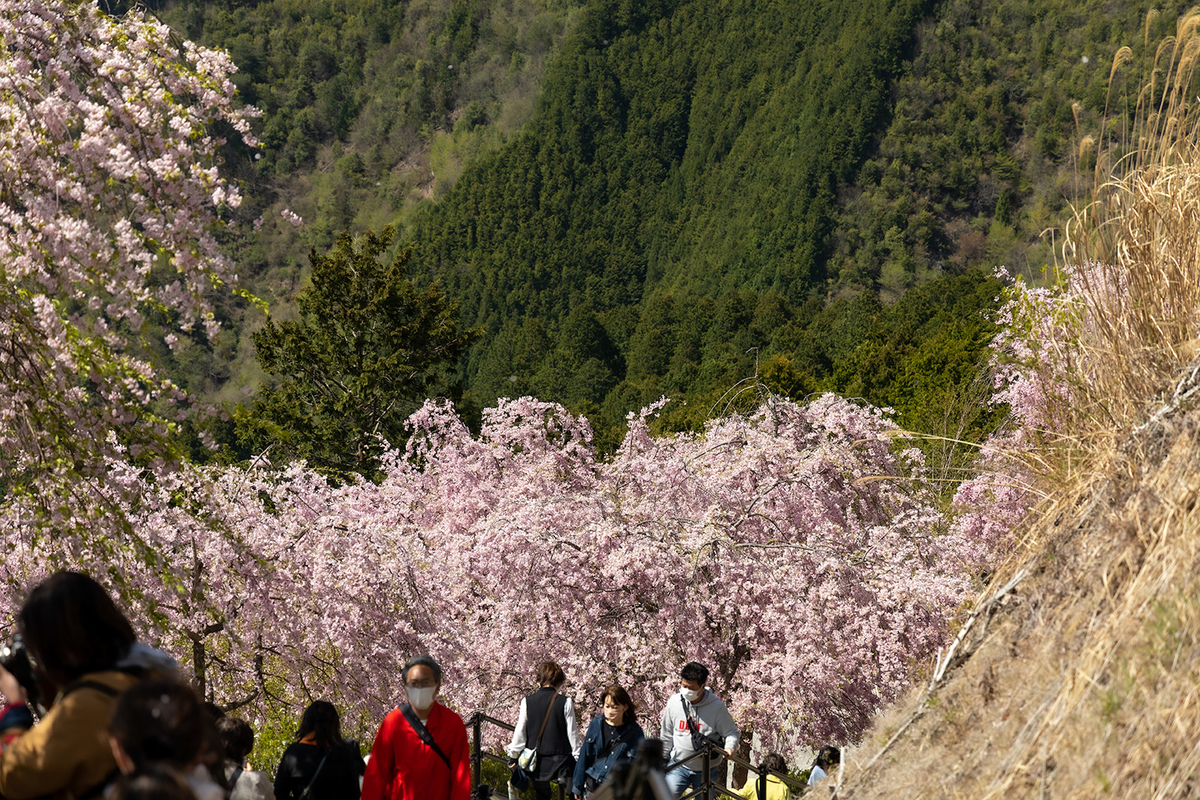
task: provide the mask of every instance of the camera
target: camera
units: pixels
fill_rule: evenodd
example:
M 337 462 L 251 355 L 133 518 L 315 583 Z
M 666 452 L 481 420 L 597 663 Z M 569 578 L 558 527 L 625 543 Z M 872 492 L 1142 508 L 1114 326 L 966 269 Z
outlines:
M 634 760 L 630 763 L 615 766 L 602 786 L 591 796 L 591 800 L 671 800 L 674 796 L 666 782 L 664 773 L 665 765 L 662 750 L 662 741 L 658 739 L 645 739 L 640 745 Z
M 34 671 L 33 663 L 21 635 L 17 633 L 8 642 L 0 645 L 0 665 L 15 677 L 26 693 L 28 703 L 32 708 L 42 709 L 40 685 Z

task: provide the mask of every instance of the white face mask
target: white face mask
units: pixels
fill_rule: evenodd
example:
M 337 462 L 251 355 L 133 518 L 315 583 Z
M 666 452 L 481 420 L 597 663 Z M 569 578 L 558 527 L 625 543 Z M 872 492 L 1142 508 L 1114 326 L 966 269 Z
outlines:
M 428 710 L 433 704 L 436 687 L 415 688 L 405 687 L 405 689 L 409 702 L 415 710 L 422 711 Z
M 620 725 L 624 720 L 624 715 L 628 707 L 624 705 L 610 706 L 607 702 L 603 708 L 603 715 L 605 719 L 610 725 L 615 726 Z
M 700 700 L 703 695 L 703 690 L 697 691 L 689 689 L 681 689 L 682 693 L 685 699 L 686 699 L 690 702 L 694 703 Z

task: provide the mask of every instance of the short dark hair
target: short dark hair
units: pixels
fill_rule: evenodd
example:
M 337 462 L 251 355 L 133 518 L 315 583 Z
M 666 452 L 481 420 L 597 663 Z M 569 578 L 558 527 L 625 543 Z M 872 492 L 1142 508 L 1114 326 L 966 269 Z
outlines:
M 212 724 L 194 690 L 189 686 L 174 680 L 146 680 L 134 685 L 117 697 L 109 727 L 110 733 L 138 770 L 157 762 L 180 770 L 188 767 L 197 759 L 206 742 Z
M 415 666 L 422 665 L 429 667 L 433 673 L 435 682 L 440 685 L 442 681 L 442 671 L 440 666 L 430 655 L 420 655 L 410 659 L 404 666 L 402 671 L 403 681 L 407 684 L 409 670 Z
M 623 723 L 636 722 L 636 705 L 622 686 L 614 683 L 603 690 L 600 697 L 600 706 L 603 707 L 606 698 L 612 698 L 615 704 L 628 706 L 623 718 Z
M 823 768 L 839 764 L 840 762 L 840 753 L 839 748 L 829 745 L 823 747 L 818 751 L 815 764 Z
M 86 574 L 61 570 L 38 584 L 29 594 L 18 615 L 18 627 L 31 654 L 51 680 L 61 686 L 90 673 L 110 669 L 129 652 L 136 639 L 132 626 L 102 586 Z
M 540 663 L 536 670 L 536 680 L 540 686 L 559 687 L 566 681 L 565 674 L 559 665 L 553 661 L 547 660 Z
M 681 671 L 680 676 L 682 680 L 694 681 L 702 686 L 706 684 L 709 676 L 709 670 L 703 665 L 693 661 L 686 664 Z
M 234 761 L 240 765 L 244 763 L 253 749 L 255 739 L 253 729 L 245 720 L 238 718 L 225 716 L 216 722 L 216 729 L 224 750 L 224 754 L 227 759 Z
M 302 717 L 300 725 L 295 735 L 295 740 L 299 741 L 312 733 L 318 746 L 327 748 L 342 744 L 344 740 L 340 731 L 340 717 L 334 705 L 328 701 L 318 700 L 310 704 L 306 709 Z

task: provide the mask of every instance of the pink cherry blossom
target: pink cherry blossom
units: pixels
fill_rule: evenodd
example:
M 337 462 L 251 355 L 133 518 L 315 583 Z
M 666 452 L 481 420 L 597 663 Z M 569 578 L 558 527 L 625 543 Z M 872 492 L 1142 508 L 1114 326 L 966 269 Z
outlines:
M 886 415 L 827 394 L 804 406 L 773 400 L 751 416 L 714 419 L 703 434 L 651 435 L 655 406 L 633 417 L 623 445 L 609 461 L 596 457 L 588 422 L 555 405 L 521 397 L 488 410 L 476 437 L 447 406 L 429 402 L 409 420 L 414 431 L 406 451 L 385 454 L 383 480 L 333 488 L 306 467 L 185 468 L 151 477 L 121 457 L 109 461 L 110 499 L 130 526 L 107 537 L 69 540 L 38 538 L 23 505 L 14 503 L 0 519 L 5 540 L 23 556 L 3 565 L 9 587 L 35 580 L 49 564 L 74 564 L 118 582 L 142 631 L 184 659 L 219 703 L 253 699 L 250 710 L 330 695 L 367 729 L 403 695 L 398 668 L 411 655 L 429 651 L 446 665 L 446 699 L 464 713 L 480 710 L 510 719 L 538 661 L 550 656 L 564 666 L 583 710 L 590 713 L 598 688 L 615 678 L 628 686 L 653 721 L 688 659 L 711 666 L 711 687 L 725 699 L 740 724 L 770 747 L 853 739 L 945 639 L 948 618 L 970 593 L 987 551 L 943 519 L 917 449 L 907 447 Z
M 654 720 L 686 660 L 701 660 L 742 727 L 768 746 L 853 739 L 944 640 L 949 619 L 988 564 L 1003 532 L 952 523 L 942 514 L 920 459 L 883 412 L 827 395 L 803 406 L 773 399 L 752 415 L 713 419 L 702 434 L 651 435 L 657 405 L 631 417 L 628 435 L 612 459 L 598 458 L 587 420 L 530 397 L 504 401 L 485 412 L 478 436 L 447 406 L 429 402 L 410 418 L 413 435 L 404 452 L 386 452 L 382 482 L 333 487 L 303 464 L 199 467 L 172 458 L 163 450 L 183 393 L 127 351 L 125 337 L 152 307 L 169 312 L 184 330 L 217 328 L 206 292 L 238 285 L 214 235 L 241 196 L 219 173 L 220 131 L 233 131 L 252 146 L 247 111 L 235 108 L 229 56 L 184 42 L 180 53 L 163 25 L 136 13 L 115 19 L 73 0 L 0 0 L 0 176 L 0 471 L 7 491 L 0 509 L 0 604 L 11 615 L 29 585 L 61 566 L 85 569 L 112 586 L 146 638 L 181 657 L 207 696 L 257 712 L 331 696 L 364 731 L 402 697 L 399 667 L 413 653 L 432 652 L 447 668 L 446 699 L 464 713 L 479 710 L 511 718 L 538 659 L 553 657 L 565 667 L 585 714 L 602 684 L 619 679 Z
M 255 145 L 247 122 L 255 110 L 234 108 L 229 57 L 185 43 L 181 53 L 166 26 L 137 12 L 110 18 L 92 3 L 75 0 L 0 0 L 0 248 L 0 470 L 8 492 L 18 486 L 41 495 L 39 506 L 46 519 L 72 520 L 87 528 L 87 497 L 105 482 L 104 458 L 114 456 L 108 433 L 118 429 L 133 453 L 157 451 L 170 423 L 156 412 L 183 396 L 146 363 L 127 355 L 122 332 L 139 330 L 148 307 L 168 311 L 185 330 L 200 324 L 211 336 L 217 325 L 206 295 L 215 286 L 237 286 L 232 264 L 219 248 L 213 232 L 223 224 L 219 210 L 238 206 L 240 191 L 218 175 L 220 139 L 210 134 L 218 126 Z

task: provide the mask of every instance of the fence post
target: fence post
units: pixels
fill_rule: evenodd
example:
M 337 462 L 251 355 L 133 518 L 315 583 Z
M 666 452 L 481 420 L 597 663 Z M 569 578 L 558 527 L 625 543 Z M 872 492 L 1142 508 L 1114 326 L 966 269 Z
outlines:
M 473 787 L 477 789 L 482 783 L 481 767 L 482 763 L 482 737 L 481 733 L 482 719 L 480 713 L 476 712 L 472 718 L 473 742 L 472 768 L 473 780 Z
M 703 757 L 703 785 L 706 789 L 705 793 L 705 797 L 710 798 L 714 798 L 711 769 L 712 751 L 713 745 L 706 742 Z

